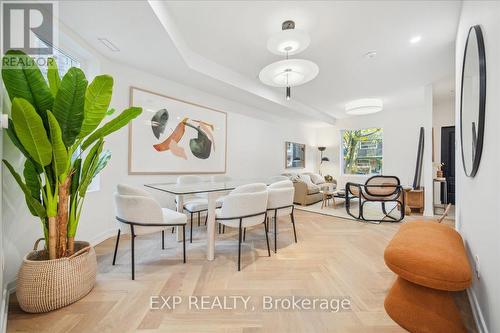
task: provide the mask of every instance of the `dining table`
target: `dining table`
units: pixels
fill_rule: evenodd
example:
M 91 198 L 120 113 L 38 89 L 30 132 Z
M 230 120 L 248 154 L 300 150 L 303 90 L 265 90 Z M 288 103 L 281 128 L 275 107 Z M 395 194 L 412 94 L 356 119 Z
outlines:
M 187 184 L 169 183 L 163 183 L 145 184 L 146 187 L 166 193 L 175 195 L 176 201 L 176 211 L 183 213 L 184 211 L 184 200 L 186 196 L 206 193 L 208 201 L 207 236 L 207 260 L 211 261 L 215 259 L 215 244 L 216 230 L 215 226 L 216 220 L 216 200 L 229 192 L 239 186 L 254 183 L 263 183 L 267 185 L 272 183 L 272 179 L 247 179 L 245 180 L 235 180 L 220 182 L 214 182 L 206 181 Z M 182 238 L 180 231 L 180 228 L 177 228 L 177 240 L 181 242 Z

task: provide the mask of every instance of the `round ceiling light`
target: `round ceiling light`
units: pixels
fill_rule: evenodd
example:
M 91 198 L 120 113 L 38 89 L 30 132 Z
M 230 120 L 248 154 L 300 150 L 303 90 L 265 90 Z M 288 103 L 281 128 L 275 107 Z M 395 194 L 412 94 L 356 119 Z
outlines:
M 286 87 L 299 86 L 312 80 L 319 74 L 319 67 L 312 61 L 300 59 L 286 59 L 288 60 L 283 60 L 272 63 L 261 70 L 259 74 L 259 78 L 264 84 L 275 87 Z
M 380 99 L 372 99 L 366 98 L 368 99 L 360 99 L 352 101 L 346 104 L 345 108 L 347 114 L 352 115 L 364 115 L 379 112 L 383 110 L 383 101 Z
M 299 30 L 293 29 L 286 29 L 278 32 L 272 35 L 269 39 L 267 43 L 267 47 L 269 51 L 275 54 L 280 55 L 294 55 L 300 53 L 308 47 L 310 43 L 310 38 L 307 32 Z

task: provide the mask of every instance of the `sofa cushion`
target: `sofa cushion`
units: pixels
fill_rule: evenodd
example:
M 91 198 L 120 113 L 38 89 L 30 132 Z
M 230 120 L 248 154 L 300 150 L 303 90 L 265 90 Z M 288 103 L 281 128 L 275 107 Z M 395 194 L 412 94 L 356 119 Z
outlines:
M 324 184 L 326 182 L 324 178 L 320 175 L 319 174 L 311 173 L 310 176 L 312 182 L 317 185 Z
M 320 191 L 320 187 L 313 183 L 309 175 L 307 174 L 299 174 L 299 176 L 300 180 L 306 184 L 308 189 L 308 194 L 314 194 L 319 192 Z
M 428 221 L 416 221 L 402 225 L 385 250 L 384 257 L 386 264 L 390 269 L 401 277 L 416 284 L 440 290 L 455 291 L 464 290 L 470 286 L 472 279 L 471 268 L 468 261 L 462 239 L 459 233 L 450 227 L 436 222 Z

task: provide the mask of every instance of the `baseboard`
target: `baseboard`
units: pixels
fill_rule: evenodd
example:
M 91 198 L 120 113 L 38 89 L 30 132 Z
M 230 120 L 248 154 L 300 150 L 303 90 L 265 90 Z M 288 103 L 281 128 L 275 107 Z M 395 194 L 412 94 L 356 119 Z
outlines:
M 89 240 L 89 243 L 93 246 L 95 246 L 101 243 L 111 237 L 116 236 L 117 232 L 117 229 L 113 228 L 114 229 L 110 229 L 99 234 L 95 237 L 93 239 Z
M 0 314 L 1 318 L 0 325 L 0 333 L 6 333 L 7 323 L 8 308 L 10 296 L 15 290 L 16 286 L 16 280 L 13 281 L 9 282 L 2 291 L 2 304 L 0 304 Z
M 481 333 L 489 333 L 488 328 L 486 324 L 478 301 L 476 296 L 474 292 L 470 287 L 468 290 L 467 288 L 467 293 L 470 304 L 475 322 L 478 330 Z
M 0 304 L 0 316 L 1 314 L 0 323 L 0 331 L 1 333 L 5 333 L 6 332 L 7 324 L 7 316 L 8 310 L 9 294 L 7 288 L 2 289 L 2 304 Z

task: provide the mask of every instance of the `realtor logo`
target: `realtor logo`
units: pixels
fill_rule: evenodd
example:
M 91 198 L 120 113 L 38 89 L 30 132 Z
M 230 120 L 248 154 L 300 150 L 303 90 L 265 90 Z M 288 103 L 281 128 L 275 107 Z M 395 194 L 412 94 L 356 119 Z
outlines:
M 2 2 L 2 30 L 3 50 L 4 52 L 10 49 L 17 49 L 32 55 L 48 55 L 53 53 L 54 29 L 53 3 L 49 2 L 42 2 L 32 3 L 24 2 Z

